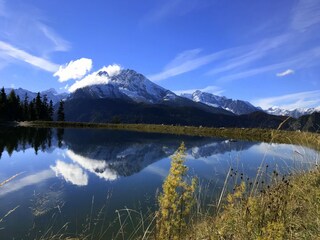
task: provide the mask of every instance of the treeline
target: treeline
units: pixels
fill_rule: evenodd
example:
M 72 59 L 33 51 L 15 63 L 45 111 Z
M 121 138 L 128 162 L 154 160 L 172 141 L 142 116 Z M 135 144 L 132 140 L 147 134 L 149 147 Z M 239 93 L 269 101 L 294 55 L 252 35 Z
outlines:
M 53 139 L 55 134 L 58 141 L 58 147 L 62 147 L 63 136 L 64 134 L 64 129 L 56 129 L 56 130 L 48 128 L 35 128 L 13 127 L 15 128 L 1 127 L 0 125 L 0 160 L 2 155 L 3 151 L 7 151 L 10 157 L 14 151 L 24 151 L 27 149 L 32 148 L 35 150 L 35 154 L 37 154 L 39 150 L 44 152 L 47 149 L 51 148 Z
M 51 121 L 55 119 L 53 119 L 54 111 L 53 102 L 48 100 L 45 94 L 42 98 L 39 92 L 35 98 L 30 100 L 27 93 L 22 101 L 19 96 L 15 94 L 15 91 L 13 90 L 7 95 L 3 87 L 0 92 L 0 121 L 35 121 L 39 120 L 46 121 Z M 60 101 L 57 121 L 64 121 L 64 116 L 63 101 Z

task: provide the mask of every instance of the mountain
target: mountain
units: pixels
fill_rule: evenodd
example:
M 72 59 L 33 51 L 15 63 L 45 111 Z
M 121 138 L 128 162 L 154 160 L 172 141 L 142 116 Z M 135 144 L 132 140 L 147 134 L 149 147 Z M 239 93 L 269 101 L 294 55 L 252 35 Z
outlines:
M 200 102 L 213 107 L 224 109 L 233 113 L 237 115 L 247 114 L 252 113 L 256 111 L 261 111 L 261 109 L 252 105 L 252 104 L 246 101 L 229 99 L 225 97 L 216 95 L 198 90 L 191 94 L 185 93 L 181 94 L 181 96 L 192 100 L 195 102 Z
M 77 89 L 70 95 L 69 100 L 74 101 L 77 99 L 107 99 L 118 100 L 140 104 L 153 105 L 163 105 L 175 107 L 190 107 L 200 109 L 209 112 L 230 115 L 234 115 L 230 112 L 221 108 L 211 107 L 201 103 L 197 103 L 186 98 L 177 95 L 171 91 L 164 88 L 152 82 L 141 74 L 129 69 L 123 69 L 117 74 L 109 75 L 107 71 L 101 70 L 97 72 L 94 76 L 91 76 L 95 82 L 101 82 L 105 84 L 92 85 Z
M 290 111 L 283 111 L 273 108 L 265 112 L 260 108 L 254 106 L 248 102 L 239 100 L 234 100 L 204 92 L 196 91 L 191 94 L 184 94 L 180 96 L 152 82 L 141 74 L 129 69 L 121 70 L 114 74 L 110 75 L 104 68 L 88 76 L 94 79 L 86 79 L 99 84 L 91 85 L 76 89 L 70 94 L 65 93 L 59 94 L 53 89 L 51 89 L 41 92 L 42 96 L 46 95 L 48 99 L 53 101 L 57 111 L 57 104 L 61 99 L 65 99 L 65 121 L 84 122 L 138 123 L 153 124 L 166 124 L 196 126 L 223 127 L 264 128 L 276 128 L 287 119 L 286 115 L 294 116 L 295 118 L 290 119 L 283 125 L 283 129 L 296 130 L 318 131 L 319 119 L 316 114 L 312 114 L 297 118 L 303 114 L 310 113 L 319 109 L 300 110 Z M 37 94 L 20 88 L 15 90 L 16 94 L 23 100 L 26 93 L 31 101 Z M 5 89 L 8 94 L 11 89 Z
M 58 94 L 55 89 L 52 88 L 45 91 L 40 92 L 41 97 L 43 97 L 45 94 L 47 97 L 48 101 L 52 100 L 53 104 L 55 104 L 59 102 L 60 100 L 65 99 L 67 98 L 69 94 L 68 93 L 64 93 Z M 32 99 L 36 98 L 37 94 L 36 92 L 31 92 L 31 91 L 20 88 L 16 89 L 10 88 L 5 88 L 5 91 L 7 95 L 13 90 L 14 90 L 16 95 L 19 96 L 22 102 L 27 94 L 29 101 L 34 100 Z
M 320 112 L 320 107 L 316 108 L 299 108 L 291 110 L 282 109 L 277 107 L 273 107 L 263 111 L 267 112 L 269 114 L 281 116 L 289 116 L 294 118 L 298 118 L 304 115 L 309 115 L 315 112 Z
M 320 112 L 313 112 L 312 114 L 308 115 L 304 115 L 296 119 L 294 118 L 289 119 L 289 120 L 284 124 L 283 129 L 297 131 L 317 132 L 319 133 L 320 131 Z
M 189 98 L 178 96 L 174 93 L 155 84 L 142 75 L 132 70 L 127 69 L 119 71 L 116 75 L 109 75 L 107 71 L 98 71 L 89 77 L 92 81 L 100 84 L 88 86 L 76 89 L 68 98 L 65 102 L 65 118 L 67 121 L 88 122 L 139 123 L 152 124 L 163 124 L 186 125 L 218 127 L 249 127 L 276 128 L 285 118 L 281 116 L 274 116 L 266 114 L 248 103 L 243 101 L 235 101 L 220 97 L 216 97 L 216 102 L 218 102 L 226 108 L 229 107 L 234 109 L 233 111 L 239 114 L 240 110 L 244 113 L 250 113 L 239 116 L 213 103 L 210 105 L 198 101 L 194 101 Z M 209 97 L 214 98 L 205 93 L 196 92 L 195 96 Z M 236 111 L 236 106 L 240 109 Z
M 289 116 L 294 118 L 298 118 L 304 115 L 309 115 L 315 112 L 320 112 L 320 107 L 316 108 L 299 108 L 291 110 L 282 109 L 277 107 L 273 107 L 265 110 L 259 107 L 257 107 L 246 101 L 229 99 L 223 96 L 219 96 L 209 93 L 198 90 L 191 94 L 187 93 L 182 93 L 180 96 L 193 100 L 195 102 L 200 102 L 212 107 L 221 108 L 231 112 L 237 115 L 248 114 L 252 113 L 256 111 L 263 111 L 269 114 L 279 116 Z
M 76 90 L 72 97 L 75 98 L 87 97 L 88 98 L 113 98 L 130 99 L 135 102 L 140 102 L 153 104 L 160 103 L 164 101 L 173 100 L 177 97 L 174 93 L 161 87 L 154 83 L 149 80 L 141 74 L 138 73 L 133 70 L 125 69 L 127 70 L 121 70 L 119 74 L 117 74 L 110 76 L 107 71 L 98 71 L 94 77 L 99 82 L 105 82 L 105 84 L 102 84 L 84 87 Z
M 82 129 L 82 131 L 72 129 L 68 129 L 64 134 L 64 143 L 67 147 L 66 155 L 85 169 L 107 180 L 111 180 L 121 176 L 130 176 L 140 171 L 156 161 L 166 158 L 172 155 L 183 141 L 187 149 L 186 152 L 196 159 L 203 158 L 207 158 L 216 154 L 223 154 L 230 151 L 239 151 L 250 148 L 256 143 L 250 142 L 229 142 L 223 139 L 218 139 L 203 137 L 183 136 L 179 136 L 163 134 L 132 132 L 103 130 L 95 131 Z

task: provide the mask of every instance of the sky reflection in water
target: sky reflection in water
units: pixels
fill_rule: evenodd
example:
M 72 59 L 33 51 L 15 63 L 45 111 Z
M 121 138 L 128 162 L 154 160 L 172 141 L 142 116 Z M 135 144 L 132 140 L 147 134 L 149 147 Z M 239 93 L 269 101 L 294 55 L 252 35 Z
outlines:
M 258 167 L 267 165 L 272 169 L 285 172 L 301 167 L 306 168 L 318 161 L 318 154 L 314 151 L 303 147 L 283 144 L 272 144 L 240 141 L 234 142 L 223 139 L 205 138 L 195 137 L 98 130 L 70 129 L 58 132 L 54 130 L 42 129 L 1 129 L 2 136 L 1 149 L 3 149 L 0 162 L 0 182 L 16 174 L 21 173 L 18 177 L 1 188 L 0 193 L 1 204 L 0 209 L 0 217 L 16 206 L 20 206 L 0 227 L 6 227 L 0 233 L 0 238 L 25 237 L 31 230 L 30 239 L 35 236 L 34 232 L 41 228 L 43 232 L 55 213 L 62 210 L 63 221 L 71 221 L 71 229 L 79 231 L 74 222 L 83 220 L 88 213 L 94 195 L 95 211 L 105 203 L 108 195 L 112 195 L 108 203 L 108 221 L 114 220 L 114 210 L 126 207 L 137 209 L 143 209 L 154 206 L 155 196 L 168 172 L 170 165 L 170 157 L 178 147 L 183 140 L 186 144 L 187 150 L 187 164 L 189 168 L 189 175 L 197 175 L 201 182 L 214 182 L 216 192 L 222 186 L 230 166 L 250 178 L 255 177 Z

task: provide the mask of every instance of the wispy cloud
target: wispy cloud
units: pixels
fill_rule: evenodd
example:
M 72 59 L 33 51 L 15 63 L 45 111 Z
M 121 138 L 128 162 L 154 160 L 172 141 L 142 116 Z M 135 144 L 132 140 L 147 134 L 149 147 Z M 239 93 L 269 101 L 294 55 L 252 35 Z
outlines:
M 199 56 L 201 49 L 191 49 L 193 50 L 188 50 L 178 54 L 172 61 L 168 63 L 166 67 L 159 73 L 148 76 L 149 79 L 153 81 L 159 81 L 163 80 L 188 72 L 195 70 L 216 60 L 225 56 L 229 53 L 233 51 L 240 50 L 238 49 L 230 49 L 218 52 L 211 54 Z
M 288 76 L 286 75 L 294 74 L 295 71 L 291 69 L 288 69 L 282 72 L 277 73 L 276 76 L 281 77 Z
M 56 51 L 68 51 L 72 47 L 70 43 L 61 37 L 61 36 L 44 22 L 48 22 L 40 10 L 27 3 L 18 4 L 14 5 L 11 1 L 0 1 L 0 36 L 2 40 L 21 49 L 27 49 L 28 52 L 36 53 L 38 55 L 43 55 L 43 56 Z
M 92 67 L 92 60 L 87 58 L 81 58 L 76 60 L 75 60 L 68 63 L 62 66 L 60 66 L 58 71 L 54 73 L 53 77 L 54 76 L 58 77 L 60 82 L 64 82 L 69 80 L 72 79 L 77 79 L 81 78 L 89 72 L 91 71 Z
M 280 96 L 272 97 L 257 99 L 253 100 L 252 102 L 254 105 L 262 107 L 263 109 L 267 109 L 271 107 L 279 107 L 285 109 L 290 110 L 298 108 L 303 108 L 316 107 L 320 105 L 320 90 L 315 90 L 317 91 L 309 91 L 301 92 L 290 94 Z
M 31 5 L 24 2 L 21 4 L 12 5 L 11 1 L 6 1 L 0 0 L 0 55 L 1 63 L 10 64 L 17 62 L 11 61 L 7 61 L 11 58 L 23 61 L 46 71 L 53 72 L 57 71 L 59 66 L 49 61 L 51 53 L 59 51 L 67 51 L 71 48 L 71 44 L 65 40 L 56 32 L 45 23 L 47 21 L 41 12 L 41 11 L 35 8 Z
M 46 181 L 46 180 L 54 177 L 54 174 L 51 169 L 47 169 L 27 176 L 17 180 L 10 182 L 4 186 L 2 188 L 0 192 L 0 197 L 4 196 L 10 193 L 18 191 L 26 187 L 40 183 Z
M 50 72 L 56 72 L 59 67 L 59 65 L 53 63 L 43 58 L 32 55 L 7 43 L 2 41 L 0 41 L 0 56 L 5 59 L 9 57 L 18 60 L 32 65 L 43 70 Z
M 44 36 L 53 43 L 53 50 L 56 51 L 68 51 L 71 47 L 71 46 L 70 42 L 67 41 L 61 37 L 51 28 L 44 24 L 40 22 L 36 25 L 38 25 L 39 30 L 43 32 Z
M 169 62 L 161 72 L 149 76 L 147 77 L 153 81 L 160 81 L 195 70 L 201 67 L 209 64 L 215 62 L 223 62 L 205 74 L 212 75 L 210 76 L 239 68 L 255 61 L 269 54 L 271 50 L 279 46 L 284 43 L 290 38 L 290 34 L 284 34 L 272 38 L 255 43 L 227 49 L 209 54 L 204 55 L 200 55 L 202 51 L 200 48 L 189 50 L 184 51 L 178 54 L 174 59 Z
M 188 14 L 194 11 L 205 8 L 210 5 L 211 5 L 213 1 L 209 0 L 202 0 L 200 5 L 197 0 L 187 0 L 189 1 L 181 0 L 167 0 L 165 1 L 161 1 L 157 2 L 157 4 L 155 8 L 142 17 L 141 23 L 142 25 L 146 25 L 158 22 L 167 19 L 171 17 L 176 16 L 180 17 Z
M 212 76 L 221 73 L 239 69 L 241 67 L 247 66 L 252 63 L 270 54 L 270 51 L 274 50 L 289 40 L 292 34 L 283 34 L 278 36 L 264 40 L 248 45 L 242 46 L 240 49 L 244 51 L 236 52 L 231 52 L 230 56 L 228 56 L 228 60 L 224 61 L 222 58 L 222 64 L 216 66 L 205 74 Z
M 319 0 L 300 0 L 294 8 L 293 11 L 291 26 L 292 29 L 297 30 L 304 31 L 308 28 L 320 23 L 320 4 Z
M 315 48 L 302 52 L 299 54 L 293 57 L 285 59 L 283 61 L 273 64 L 263 66 L 254 68 L 250 68 L 246 70 L 236 72 L 236 73 L 232 74 L 228 74 L 218 79 L 217 78 L 217 82 L 226 82 L 255 76 L 264 73 L 274 73 L 284 68 L 287 68 L 293 65 L 295 69 L 299 69 L 311 67 L 315 66 L 320 64 L 320 47 L 315 47 Z
M 4 0 L 0 0 L 0 16 L 5 16 L 6 14 L 5 4 Z
M 184 93 L 191 94 L 198 90 L 203 91 L 201 92 L 206 92 L 211 93 L 215 95 L 221 95 L 224 91 L 224 90 L 217 86 L 206 86 L 208 87 L 198 89 L 194 89 L 180 90 L 172 91 L 178 95 L 180 95 Z

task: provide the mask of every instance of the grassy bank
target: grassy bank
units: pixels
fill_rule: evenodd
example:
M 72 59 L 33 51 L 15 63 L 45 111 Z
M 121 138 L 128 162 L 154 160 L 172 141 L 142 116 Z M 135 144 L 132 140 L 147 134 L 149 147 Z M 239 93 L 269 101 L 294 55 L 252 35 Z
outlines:
M 184 239 L 193 240 L 217 240 L 226 239 L 230 240 L 255 239 L 265 240 L 284 239 L 320 239 L 320 168 L 317 164 L 310 171 L 295 170 L 295 174 L 285 175 L 279 175 L 275 170 L 267 174 L 271 181 L 265 182 L 265 178 L 258 178 L 252 183 L 243 179 L 239 185 L 233 185 L 233 190 L 227 190 L 225 194 L 221 193 L 221 202 L 216 200 L 203 207 L 198 207 L 202 197 L 200 187 L 196 192 L 193 184 L 186 177 L 185 155 L 181 146 L 173 157 L 169 174 L 164 182 L 162 192 L 158 200 L 158 210 L 154 213 L 149 226 L 154 226 L 146 230 L 140 235 L 127 238 L 131 239 L 161 239 L 180 240 Z M 224 186 L 228 185 L 228 175 L 236 175 L 237 171 L 231 170 L 227 175 Z M 148 218 L 141 222 L 148 223 Z M 125 222 L 121 227 L 124 228 Z M 137 229 L 141 228 L 140 224 Z
M 181 146 L 172 158 L 171 168 L 168 176 L 164 182 L 162 194 L 159 199 L 159 209 L 156 213 L 156 227 L 143 239 L 169 239 L 176 240 L 185 239 L 196 240 L 200 239 L 213 240 L 227 239 L 232 240 L 244 239 L 249 240 L 262 239 L 266 240 L 281 239 L 320 239 L 320 168 L 316 162 L 312 170 L 304 171 L 297 168 L 295 174 L 281 176 L 275 171 L 268 173 L 269 181 L 264 178 L 257 177 L 255 181 L 249 183 L 241 174 L 241 183 L 233 186 L 233 189 L 221 194 L 222 201 L 215 201 L 203 208 L 199 208 L 196 203 L 201 201 L 201 194 L 195 191 L 186 178 L 185 154 Z M 189 194 L 192 190 L 195 201 L 193 211 L 187 204 L 192 204 L 191 197 L 185 202 L 185 193 Z M 230 170 L 227 175 L 225 185 L 226 187 L 230 175 L 236 175 L 238 171 Z M 214 211 L 208 211 L 210 205 L 214 207 Z M 189 213 L 182 212 L 187 209 Z M 188 188 L 183 190 L 182 186 Z
M 160 133 L 182 135 L 213 137 L 219 137 L 223 138 L 244 140 L 265 142 L 284 143 L 308 146 L 319 150 L 320 142 L 320 135 L 316 133 L 287 131 L 270 129 L 228 128 L 212 128 L 206 127 L 184 126 L 165 125 L 143 124 L 118 124 L 100 123 L 66 122 L 48 122 L 44 121 L 40 122 L 21 122 L 19 126 L 33 127 L 68 128 L 92 128 L 116 130 L 136 131 L 141 132 Z
M 317 165 L 312 171 L 298 174 L 287 178 L 281 178 L 277 183 L 270 187 L 253 196 L 247 190 L 247 186 L 243 183 L 232 193 L 228 194 L 222 211 L 215 216 L 203 215 L 192 224 L 187 234 L 186 239 L 320 239 L 320 169 Z
M 221 192 L 221 203 L 212 202 L 204 209 L 198 209 L 196 203 L 190 211 L 188 204 L 190 199 L 189 194 L 194 185 L 187 186 L 183 181 L 186 169 L 180 166 L 170 171 L 176 174 L 163 189 L 158 206 L 158 211 L 152 212 L 147 216 L 143 216 L 139 211 L 124 209 L 128 213 L 122 221 L 118 210 L 120 230 L 112 239 L 320 239 L 320 166 L 315 166 L 313 170 L 306 172 L 296 169 L 296 174 L 289 176 L 280 176 L 272 171 L 268 173 L 272 180 L 269 185 L 264 184 L 258 173 L 256 178 L 251 185 L 246 181 L 235 187 L 233 191 Z M 103 124 L 59 122 L 27 122 L 19 125 L 29 127 L 82 128 L 95 128 L 147 132 L 173 134 L 180 134 L 196 136 L 219 137 L 245 140 L 296 144 L 311 147 L 319 150 L 320 142 L 318 134 L 265 129 L 234 129 L 179 126 L 132 124 Z M 60 233 L 59 238 L 46 236 L 40 239 L 93 239 L 94 229 L 92 234 L 76 236 L 65 233 Z M 126 231 L 126 226 L 131 225 L 131 211 L 142 215 L 137 227 Z M 195 202 L 202 201 L 196 193 Z M 229 171 L 226 178 L 226 184 L 229 175 L 234 173 Z M 185 158 L 183 153 L 179 158 Z M 182 194 L 183 198 L 176 194 Z M 172 230 L 174 223 L 176 228 Z M 178 238 L 173 237 L 174 233 Z

